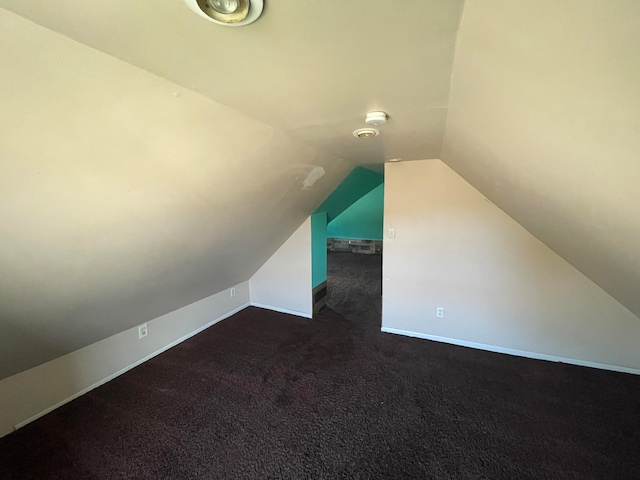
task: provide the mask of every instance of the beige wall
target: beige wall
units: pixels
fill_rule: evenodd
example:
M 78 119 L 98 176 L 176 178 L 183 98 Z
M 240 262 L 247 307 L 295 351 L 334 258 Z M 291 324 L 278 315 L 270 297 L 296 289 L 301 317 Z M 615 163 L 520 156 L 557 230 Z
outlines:
M 310 318 L 313 312 L 312 302 L 311 253 L 311 219 L 307 218 L 303 223 L 271 257 L 252 277 L 249 282 L 251 305 Z
M 467 0 L 459 33 L 452 75 L 449 109 L 443 149 L 440 158 L 523 226 L 636 314 L 640 314 L 640 66 L 640 3 L 636 0 L 547 0 L 525 1 L 499 0 Z
M 135 366 L 251 304 L 261 307 L 307 317 L 312 317 L 311 290 L 311 223 L 309 217 L 256 273 L 250 280 L 234 286 L 234 297 L 230 288 L 216 294 L 147 322 L 149 335 L 139 340 L 137 326 L 30 369 L 4 379 L 0 381 L 0 437 L 117 376 Z
M 249 303 L 249 288 L 248 281 L 235 286 L 235 296 L 231 297 L 229 289 L 147 322 L 149 336 L 139 339 L 137 326 L 28 370 L 0 380 L 0 437 L 10 433 L 14 428 L 34 419 L 121 374 L 133 367 L 215 323 L 246 307 Z
M 248 280 L 330 192 L 353 166 L 296 140 L 278 130 L 188 90 L 0 9 L 0 328 L 0 379 L 60 356 Z M 312 186 L 304 181 L 311 173 L 318 178 Z
M 456 343 L 473 344 L 486 348 L 518 351 L 533 354 L 635 369 L 640 369 L 640 319 L 538 240 L 438 159 L 386 165 L 385 174 L 385 232 L 392 226 L 396 231 L 395 239 L 385 238 L 383 262 L 383 329 L 438 338 Z M 445 318 L 436 318 L 436 307 L 445 307 Z

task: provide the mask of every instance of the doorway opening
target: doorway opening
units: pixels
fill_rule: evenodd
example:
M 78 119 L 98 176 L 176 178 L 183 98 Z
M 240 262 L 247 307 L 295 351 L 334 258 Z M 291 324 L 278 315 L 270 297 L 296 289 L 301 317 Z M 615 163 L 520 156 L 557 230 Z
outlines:
M 382 173 L 357 166 L 331 194 L 312 216 L 313 285 L 314 314 L 325 306 L 351 321 L 380 327 L 382 316 L 382 269 L 384 186 Z

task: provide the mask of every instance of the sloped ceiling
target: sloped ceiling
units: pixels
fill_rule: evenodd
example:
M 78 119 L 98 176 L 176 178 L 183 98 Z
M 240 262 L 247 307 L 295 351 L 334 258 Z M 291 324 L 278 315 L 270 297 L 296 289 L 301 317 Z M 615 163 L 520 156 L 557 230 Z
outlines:
M 601 1 L 597 0 L 537 1 L 484 0 L 467 2 L 459 34 L 452 80 L 448 119 L 442 159 L 512 217 L 613 296 L 635 314 L 640 316 L 640 3 L 636 0 Z
M 357 200 L 327 225 L 327 237 L 352 239 L 383 240 L 384 185 L 380 184 L 372 190 Z
M 264 17 L 249 27 L 235 29 L 219 27 L 194 15 L 181 0 L 111 0 L 107 2 L 0 0 L 0 243 L 0 378 L 21 371 L 247 280 L 358 163 L 382 162 L 389 157 L 423 158 L 438 155 L 442 141 L 451 67 L 462 1 L 407 1 L 400 10 L 381 0 L 343 2 L 267 1 Z M 369 109 L 386 109 L 392 114 L 383 137 L 364 143 L 351 135 Z
M 511 2 L 491 0 L 433 0 L 267 1 L 264 16 L 251 26 L 235 29 L 216 26 L 197 17 L 179 0 L 54 1 L 0 0 L 0 242 L 0 377 L 14 373 L 246 280 L 321 202 L 353 166 L 398 157 L 407 159 L 442 158 L 490 199 L 633 311 L 640 314 L 639 200 L 640 106 L 639 5 L 633 0 L 606 2 L 588 0 Z M 391 114 L 381 136 L 367 142 L 354 139 L 350 133 L 361 125 L 365 112 L 379 108 Z M 325 173 L 311 186 L 304 184 L 317 167 Z
M 200 93 L 344 158 L 361 163 L 381 162 L 389 158 L 430 158 L 438 156 L 442 142 L 456 34 L 464 0 L 353 0 L 338 2 L 332 0 L 296 1 L 266 0 L 264 14 L 255 24 L 240 28 L 225 28 L 203 20 L 186 7 L 182 0 L 111 0 L 103 2 L 89 2 L 85 0 L 57 0 L 53 3 L 34 0 L 0 0 L 0 5 L 64 35 Z M 352 131 L 363 126 L 365 112 L 379 109 L 388 111 L 391 117 L 381 137 L 365 142 L 354 142 Z
M 351 164 L 225 106 L 36 25 L 7 11 L 0 10 L 0 311 L 0 378 L 56 357 L 223 290 L 249 278 L 352 168 Z
M 361 198 L 383 183 L 384 175 L 362 167 L 355 167 L 344 179 L 319 206 L 314 213 L 327 212 L 327 222 L 330 223 Z

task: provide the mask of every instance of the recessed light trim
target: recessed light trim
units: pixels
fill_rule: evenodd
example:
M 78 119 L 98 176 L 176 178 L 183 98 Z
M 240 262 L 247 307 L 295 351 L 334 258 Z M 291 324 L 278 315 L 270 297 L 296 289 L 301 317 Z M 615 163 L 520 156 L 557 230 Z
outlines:
M 400 162 L 404 159 L 400 158 L 391 158 L 393 159 L 389 159 L 388 162 L 391 162 L 395 163 Z
M 353 136 L 359 138 L 363 139 L 367 139 L 375 137 L 379 135 L 380 135 L 380 131 L 374 128 L 362 128 L 358 129 L 353 132 Z
M 256 21 L 262 13 L 264 6 L 264 0 L 184 0 L 184 2 L 190 9 L 203 18 L 219 25 L 235 27 L 247 25 Z

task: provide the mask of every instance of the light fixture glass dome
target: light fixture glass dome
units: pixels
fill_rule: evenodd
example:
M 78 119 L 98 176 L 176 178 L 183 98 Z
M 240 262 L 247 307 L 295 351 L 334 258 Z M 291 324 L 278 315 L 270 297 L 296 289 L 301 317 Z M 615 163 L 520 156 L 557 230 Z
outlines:
M 221 25 L 233 27 L 247 25 L 252 23 L 258 19 L 262 13 L 264 6 L 264 0 L 183 0 L 188 7 L 200 16 L 210 21 Z
M 208 0 L 209 6 L 220 13 L 224 14 L 228 14 L 233 13 L 237 11 L 239 7 L 239 0 Z

